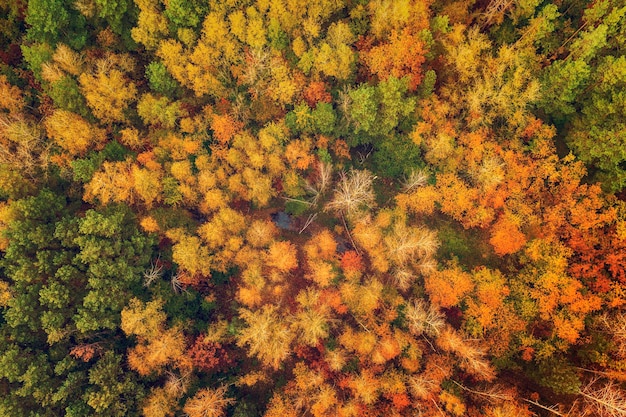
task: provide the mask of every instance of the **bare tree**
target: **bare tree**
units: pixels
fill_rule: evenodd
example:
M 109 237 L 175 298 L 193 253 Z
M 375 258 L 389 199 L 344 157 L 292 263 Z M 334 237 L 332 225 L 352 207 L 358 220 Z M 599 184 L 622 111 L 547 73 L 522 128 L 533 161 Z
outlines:
M 333 172 L 332 164 L 319 161 L 318 166 L 318 175 L 315 182 L 312 183 L 306 182 L 305 187 L 308 193 L 312 195 L 311 205 L 316 205 L 323 193 L 325 192 L 329 185 L 332 179 L 332 170 Z
M 364 207 L 372 207 L 375 202 L 375 196 L 373 190 L 373 181 L 376 177 L 366 170 L 351 170 L 348 174 L 342 173 L 336 190 L 333 199 L 326 205 L 326 209 L 340 212 L 350 217 L 357 213 Z
M 585 411 L 590 411 L 592 415 L 600 417 L 626 417 L 626 393 L 619 388 L 618 384 L 612 381 L 602 385 L 598 384 L 598 380 L 594 379 L 582 388 L 579 393 L 584 399 L 585 407 Z
M 418 299 L 407 305 L 405 312 L 405 316 L 408 323 L 409 329 L 414 335 L 418 335 L 425 334 L 431 336 L 437 336 L 446 324 L 443 316 L 436 307 L 432 305 L 428 305 L 425 301 Z
M 161 278 L 163 274 L 163 267 L 160 262 L 160 256 L 155 261 L 151 263 L 150 267 L 144 272 L 144 287 L 148 287 L 155 282 Z
M 428 173 L 424 170 L 412 170 L 408 177 L 404 180 L 403 185 L 403 189 L 405 192 L 409 192 L 421 187 L 427 185 L 429 177 Z

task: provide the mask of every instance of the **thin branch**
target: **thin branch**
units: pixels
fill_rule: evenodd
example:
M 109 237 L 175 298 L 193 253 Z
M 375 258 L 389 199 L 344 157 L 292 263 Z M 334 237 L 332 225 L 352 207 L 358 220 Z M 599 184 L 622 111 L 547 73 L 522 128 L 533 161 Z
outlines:
M 454 380 L 451 380 L 452 382 L 462 389 L 473 394 L 489 398 L 493 398 L 504 401 L 510 401 L 513 399 L 509 396 L 505 395 L 486 392 L 477 391 L 469 388 L 465 386 Z
M 315 219 L 317 217 L 318 213 L 314 213 L 310 214 L 305 224 L 301 229 L 298 234 L 302 234 Z
M 292 198 L 284 196 L 283 198 L 286 200 L 290 201 L 295 202 L 306 204 L 310 206 L 314 205 L 313 204 L 313 203 L 303 200 Z
M 361 252 L 353 239 L 351 234 L 346 223 L 345 218 L 343 214 L 343 212 L 340 212 L 341 216 L 342 222 L 353 247 L 358 254 L 361 255 Z
M 553 414 L 562 417 L 567 417 L 566 415 L 561 413 L 557 411 L 552 408 L 545 406 L 536 401 L 531 400 L 526 398 L 521 399 L 529 403 L 547 411 L 548 411 Z

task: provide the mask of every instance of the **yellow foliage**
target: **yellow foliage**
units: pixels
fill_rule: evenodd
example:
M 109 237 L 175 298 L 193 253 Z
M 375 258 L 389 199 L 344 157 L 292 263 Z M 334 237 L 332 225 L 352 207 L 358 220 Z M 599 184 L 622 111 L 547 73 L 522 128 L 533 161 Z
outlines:
M 121 313 L 121 327 L 125 334 L 129 335 L 134 335 L 147 340 L 151 340 L 158 337 L 166 320 L 166 315 L 162 311 L 163 301 L 158 299 L 145 303 L 136 298 L 130 300 L 129 305 L 124 308 Z
M 318 260 L 334 261 L 336 257 L 337 244 L 332 234 L 326 228 L 311 238 L 305 245 L 304 249 L 309 261 Z
M 240 309 L 240 316 L 249 326 L 241 330 L 237 337 L 237 344 L 242 347 L 248 345 L 249 355 L 258 357 L 263 364 L 272 368 L 278 369 L 283 361 L 291 354 L 291 345 L 294 335 L 290 330 L 284 317 L 279 316 L 276 306 L 266 305 L 259 310 L 255 312 L 245 309 Z
M 151 216 L 146 216 L 141 219 L 140 224 L 141 226 L 146 232 L 151 233 L 158 232 L 160 229 L 158 224 L 156 220 Z
M 134 185 L 134 189 L 138 197 L 142 200 L 146 207 L 151 208 L 154 203 L 159 202 L 162 198 L 161 194 L 162 190 L 161 173 L 142 168 L 138 168 L 137 166 L 133 166 L 131 172 Z
M 83 71 L 83 59 L 78 53 L 74 51 L 65 44 L 58 44 L 55 52 L 52 58 L 59 66 L 63 71 L 72 75 L 76 76 L 80 75 Z
M 5 281 L 0 281 L 0 307 L 6 307 L 8 306 L 10 301 L 13 297 L 9 283 Z
M 235 385 L 240 386 L 253 386 L 260 382 L 268 382 L 268 377 L 266 373 L 262 371 L 254 371 L 246 374 L 237 378 Z
M 229 242 L 227 239 L 240 234 L 245 230 L 246 222 L 244 216 L 235 210 L 226 207 L 219 210 L 210 221 L 201 226 L 198 230 L 199 234 L 207 244 L 211 248 L 215 249 L 221 246 L 227 246 Z M 230 249 L 239 249 L 237 247 Z
M 183 410 L 189 417 L 221 417 L 225 415 L 225 408 L 235 401 L 231 398 L 226 397 L 227 387 L 224 386 L 216 389 L 203 388 L 198 391 L 193 398 L 188 399 L 185 403 Z
M 268 220 L 255 220 L 248 228 L 246 235 L 246 241 L 255 248 L 267 248 L 278 234 L 278 230 L 274 224 L 274 223 Z
M 126 128 L 121 130 L 119 139 L 121 143 L 133 149 L 137 150 L 142 148 L 145 144 L 145 140 L 140 136 L 138 131 L 134 128 L 130 127 L 131 128 Z
M 94 126 L 78 115 L 64 110 L 57 109 L 50 117 L 46 118 L 44 123 L 49 137 L 66 152 L 73 156 L 83 156 L 88 150 L 95 149 L 101 149 L 106 140 L 106 135 L 104 130 Z
M 324 354 L 325 356 L 325 360 L 328 365 L 330 369 L 337 372 L 342 370 L 342 368 L 346 365 L 347 361 L 347 356 L 344 350 L 336 347 L 334 350 L 325 350 Z
M 376 402 L 379 397 L 379 383 L 377 378 L 368 370 L 363 370 L 359 376 L 353 378 L 350 383 L 350 387 L 356 397 L 366 405 L 370 405 Z
M 396 201 L 398 206 L 404 211 L 419 215 L 423 214 L 425 215 L 429 215 L 433 214 L 435 207 L 435 203 L 440 198 L 437 189 L 433 186 L 429 185 L 427 186 L 421 187 L 410 193 L 396 195 Z
M 357 352 L 360 357 L 367 357 L 375 348 L 377 340 L 376 336 L 370 332 L 356 332 L 350 328 L 346 328 L 339 338 L 339 342 L 349 350 Z
M 337 275 L 334 269 L 333 265 L 327 262 L 319 261 L 314 262 L 309 262 L 309 265 L 311 272 L 305 276 L 311 280 L 318 284 L 322 288 L 330 286 Z
M 199 238 L 194 236 L 190 236 L 183 234 L 177 240 L 172 249 L 173 253 L 172 255 L 173 259 L 179 266 L 193 275 L 198 274 L 206 276 L 210 276 L 212 265 L 213 267 L 213 258 L 208 248 L 202 244 Z
M 166 389 L 159 387 L 151 390 L 143 405 L 142 412 L 144 417 L 170 417 L 174 416 L 178 403 L 177 398 L 169 393 Z
M 145 8 L 140 6 L 140 10 L 137 21 L 137 25 L 131 29 L 131 36 L 135 41 L 144 45 L 149 50 L 154 50 L 158 47 L 160 39 L 169 32 L 168 27 L 168 21 L 152 2 L 149 2 L 153 4 L 145 4 Z M 139 2 L 144 4 L 144 1 Z
M 298 332 L 300 341 L 305 344 L 311 346 L 315 346 L 323 339 L 327 338 L 329 334 L 329 326 L 328 319 L 325 314 L 315 309 L 309 308 L 297 313 L 293 320 L 293 326 Z
M 456 396 L 452 394 L 447 391 L 442 391 L 439 397 L 440 401 L 443 403 L 446 410 L 454 415 L 459 416 L 464 416 L 466 412 L 466 408 L 462 401 Z
M 298 414 L 293 404 L 281 395 L 277 395 L 275 394 L 270 401 L 267 409 L 263 417 L 298 417 Z
M 106 123 L 122 122 L 126 121 L 125 111 L 128 107 L 130 103 L 136 99 L 137 91 L 135 84 L 127 78 L 121 70 L 113 66 L 112 63 L 106 60 L 100 62 L 94 73 L 82 73 L 79 78 L 81 88 L 86 100 L 94 115 L 101 120 Z
M 128 179 L 132 177 L 132 164 L 130 161 L 120 162 L 113 162 L 105 161 L 99 171 L 94 174 L 91 180 L 85 187 L 85 191 L 83 197 L 84 201 L 93 202 L 96 198 L 104 205 L 114 202 L 125 202 L 131 204 L 135 202 L 136 195 L 133 186 L 133 182 Z

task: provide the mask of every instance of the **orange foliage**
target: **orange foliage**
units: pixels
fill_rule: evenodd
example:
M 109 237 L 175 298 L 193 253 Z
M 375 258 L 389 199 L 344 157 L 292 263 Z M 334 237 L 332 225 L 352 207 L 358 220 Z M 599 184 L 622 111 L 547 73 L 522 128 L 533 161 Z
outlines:
M 315 160 L 315 156 L 311 151 L 311 145 L 309 141 L 299 140 L 293 140 L 286 146 L 285 153 L 285 157 L 290 164 L 295 168 L 300 170 L 304 170 L 310 167 Z
M 472 290 L 474 286 L 471 275 L 461 270 L 458 266 L 453 265 L 441 271 L 437 271 L 425 278 L 425 287 L 432 303 L 445 308 L 451 307 L 456 305 Z
M 340 139 L 336 139 L 333 143 L 332 148 L 332 150 L 334 153 L 338 158 L 342 158 L 351 159 L 350 150 L 350 149 L 345 140 Z
M 97 343 L 90 344 L 84 344 L 73 347 L 70 351 L 70 355 L 85 362 L 88 362 L 96 356 L 99 356 L 103 351 L 101 346 Z
M 137 155 L 137 161 L 143 165 L 147 168 L 152 171 L 159 171 L 162 169 L 161 164 L 156 161 L 154 151 L 147 151 L 141 153 Z
M 393 394 L 391 397 L 392 403 L 395 409 L 399 411 L 401 411 L 408 407 L 410 404 L 411 406 L 411 401 L 408 396 L 408 395 L 404 393 L 399 393 L 401 394 Z
M 363 265 L 362 258 L 355 250 L 345 251 L 341 258 L 341 267 L 346 273 L 355 272 L 359 272 L 363 270 Z
M 311 238 L 304 247 L 305 252 L 309 260 L 320 260 L 331 261 L 335 259 L 336 255 L 337 244 L 332 234 L 327 230 L 323 230 Z
M 195 341 L 187 352 L 186 354 L 190 356 L 194 366 L 198 369 L 204 372 L 216 372 L 227 368 L 234 363 L 227 350 L 223 348 L 221 344 L 213 342 L 208 342 L 204 341 L 204 337 L 201 334 Z
M 267 265 L 275 268 L 282 272 L 287 272 L 294 269 L 298 266 L 298 262 L 296 254 L 296 247 L 291 243 L 287 241 L 281 241 L 279 242 L 274 242 L 271 244 L 267 253 Z
M 228 143 L 241 128 L 241 123 L 235 121 L 231 116 L 227 114 L 223 115 L 213 114 L 211 117 L 210 125 L 213 132 L 214 137 L 222 144 Z
M 347 306 L 343 302 L 340 294 L 337 290 L 331 289 L 327 289 L 322 292 L 321 298 L 326 305 L 330 306 L 333 310 L 339 314 L 345 314 L 348 310 Z
M 175 364 L 182 356 L 184 352 L 185 344 L 181 330 L 175 328 L 161 332 L 158 337 L 144 343 L 139 344 L 130 350 L 128 354 L 128 362 L 131 368 L 138 372 L 141 376 L 146 376 L 154 372 L 161 374 L 166 365 Z
M 327 85 L 322 81 L 313 81 L 306 88 L 303 93 L 305 100 L 310 107 L 315 107 L 318 102 L 330 103 L 332 99 L 331 95 L 327 90 Z
M 10 114 L 17 114 L 21 111 L 24 106 L 24 101 L 21 90 L 17 87 L 10 84 L 7 79 L 6 75 L 0 75 L 0 108 L 8 110 Z
M 526 236 L 522 233 L 517 225 L 510 221 L 508 217 L 502 216 L 492 227 L 491 236 L 489 240 L 490 244 L 494 247 L 494 251 L 501 256 L 514 253 L 520 250 L 526 243 Z
M 364 59 L 370 69 L 370 71 L 378 76 L 380 80 L 385 80 L 391 76 L 398 78 L 409 77 L 409 91 L 415 91 L 422 80 L 422 71 L 421 67 L 425 60 L 425 55 L 426 51 L 423 43 L 417 35 L 413 33 L 408 27 L 400 32 L 393 30 L 387 42 L 376 46 L 363 54 Z

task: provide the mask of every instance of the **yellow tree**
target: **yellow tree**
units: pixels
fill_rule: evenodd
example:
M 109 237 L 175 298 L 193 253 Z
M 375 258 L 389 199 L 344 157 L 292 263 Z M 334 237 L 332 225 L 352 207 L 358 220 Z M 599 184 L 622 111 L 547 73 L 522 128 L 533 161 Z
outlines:
M 241 330 L 237 337 L 237 344 L 242 347 L 247 346 L 249 355 L 255 356 L 266 366 L 276 369 L 291 355 L 291 343 L 295 336 L 289 327 L 286 318 L 281 316 L 276 306 L 271 305 L 267 305 L 254 312 L 246 309 L 240 310 L 240 317 L 246 322 L 247 326 Z
M 121 326 L 125 334 L 137 336 L 138 344 L 129 350 L 128 357 L 129 366 L 141 375 L 145 376 L 152 373 L 161 374 L 167 365 L 179 366 L 186 364 L 183 355 L 186 344 L 181 329 L 177 328 L 165 329 L 166 316 L 160 311 L 163 304 L 161 300 L 155 300 L 146 304 L 134 298 L 122 312 L 122 322 Z
M 134 83 L 125 75 L 134 68 L 134 61 L 127 55 L 110 55 L 96 62 L 95 68 L 91 71 L 80 74 L 79 81 L 83 94 L 94 115 L 106 123 L 123 122 L 127 120 L 125 113 L 131 103 L 136 99 L 137 89 Z
M 85 201 L 92 202 L 96 200 L 105 205 L 114 202 L 125 202 L 131 204 L 135 202 L 136 196 L 133 185 L 133 182 L 128 180 L 132 177 L 132 169 L 133 165 L 131 161 L 117 162 L 111 162 L 105 161 L 98 172 L 95 173 L 89 183 L 85 185 L 85 191 L 83 197 Z
M 221 417 L 225 415 L 225 409 L 229 404 L 235 403 L 233 399 L 226 396 L 227 387 L 223 386 L 216 389 L 202 388 L 191 398 L 186 401 L 183 410 L 189 417 Z
M 74 113 L 68 111 L 57 109 L 52 115 L 45 119 L 44 124 L 49 137 L 59 146 L 72 157 L 80 156 L 84 156 L 86 152 L 93 149 L 98 150 L 102 148 L 106 140 L 106 135 L 105 131 L 91 124 L 80 116 Z

